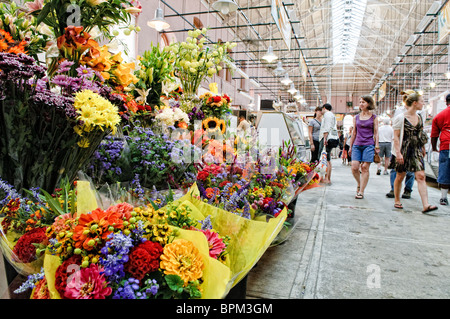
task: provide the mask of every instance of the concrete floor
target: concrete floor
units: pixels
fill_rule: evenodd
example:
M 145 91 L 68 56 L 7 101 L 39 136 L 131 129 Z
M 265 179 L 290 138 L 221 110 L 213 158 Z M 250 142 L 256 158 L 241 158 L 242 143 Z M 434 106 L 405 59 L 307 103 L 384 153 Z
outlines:
M 439 210 L 429 215 L 422 214 L 420 199 L 415 182 L 412 199 L 402 201 L 405 208 L 402 212 L 393 208 L 393 199 L 388 199 L 385 195 L 389 190 L 389 176 L 376 175 L 376 167 L 372 164 L 369 184 L 363 201 L 355 199 L 356 184 L 350 172 L 350 167 L 342 165 L 340 159 L 334 159 L 333 165 L 332 185 L 304 191 L 299 197 L 296 210 L 296 225 L 285 242 L 281 245 L 269 248 L 249 274 L 247 285 L 247 298 L 288 299 L 333 299 L 337 298 L 360 299 L 411 298 L 450 298 L 450 236 L 447 232 L 450 228 L 450 206 L 439 206 Z M 2 257 L 0 260 L 0 296 L 7 297 L 7 289 Z M 440 196 L 438 189 L 429 186 L 429 198 L 431 204 L 438 204 Z
M 438 206 L 440 209 L 428 215 L 421 214 L 422 206 L 415 182 L 411 200 L 403 199 L 404 211 L 393 208 L 394 201 L 384 196 L 390 189 L 388 175 L 376 176 L 376 165 L 371 165 L 370 178 L 364 199 L 355 199 L 356 183 L 351 174 L 350 166 L 343 166 L 340 159 L 333 159 L 332 185 L 308 190 L 302 193 L 298 200 L 296 210 L 297 224 L 286 241 L 281 245 L 269 248 L 255 267 L 249 273 L 247 287 L 247 298 L 293 299 L 375 299 L 398 298 L 450 298 L 450 236 L 448 232 L 450 228 L 450 207 L 439 205 L 440 191 L 435 187 L 428 187 L 430 203 Z

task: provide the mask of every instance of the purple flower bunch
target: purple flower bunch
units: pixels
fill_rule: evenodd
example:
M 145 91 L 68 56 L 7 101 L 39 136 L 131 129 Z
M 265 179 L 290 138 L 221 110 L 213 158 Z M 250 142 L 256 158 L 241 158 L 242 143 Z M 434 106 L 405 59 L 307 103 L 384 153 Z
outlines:
M 129 259 L 128 255 L 130 250 L 133 246 L 133 241 L 130 235 L 126 236 L 121 232 L 116 233 L 111 233 L 108 237 L 109 240 L 107 241 L 105 246 L 101 249 L 101 253 L 106 257 L 100 257 L 99 262 L 104 268 L 104 273 L 108 278 L 110 282 L 118 283 L 125 275 L 124 269 L 124 265 Z
M 121 180 L 121 176 L 124 168 L 120 162 L 122 158 L 122 153 L 126 145 L 124 140 L 116 138 L 112 136 L 107 136 L 101 143 L 100 145 L 94 153 L 91 161 L 88 166 L 87 173 L 94 179 L 96 183 L 114 183 Z
M 188 116 L 191 123 L 192 123 L 196 120 L 202 120 L 205 118 L 205 114 L 204 113 L 201 109 L 202 108 L 193 107 L 191 111 L 191 112 L 188 113 Z
M 121 286 L 116 290 L 113 296 L 113 299 L 148 299 L 150 294 L 154 296 L 156 295 L 159 289 L 159 285 L 155 279 L 148 279 L 145 283 L 143 287 L 139 287 L 139 280 L 133 278 L 129 278 L 121 282 Z

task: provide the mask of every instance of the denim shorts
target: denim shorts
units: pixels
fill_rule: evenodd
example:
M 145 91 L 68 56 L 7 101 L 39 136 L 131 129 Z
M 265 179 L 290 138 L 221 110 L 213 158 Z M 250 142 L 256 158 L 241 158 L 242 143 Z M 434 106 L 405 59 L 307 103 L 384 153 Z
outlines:
M 353 145 L 351 155 L 352 161 L 367 162 L 372 163 L 374 159 L 375 151 L 375 146 L 373 145 Z
M 450 165 L 449 150 L 441 150 L 439 154 L 439 169 L 437 182 L 440 184 L 446 185 L 450 185 Z

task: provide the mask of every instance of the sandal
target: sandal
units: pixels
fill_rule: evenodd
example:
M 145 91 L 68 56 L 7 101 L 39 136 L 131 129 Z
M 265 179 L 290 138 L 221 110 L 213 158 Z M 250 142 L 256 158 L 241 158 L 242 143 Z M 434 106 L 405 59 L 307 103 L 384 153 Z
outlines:
M 423 210 L 422 213 L 424 213 L 424 214 L 438 209 L 438 207 L 436 206 L 430 205 L 426 208 L 428 209 Z
M 355 199 L 364 199 L 364 195 L 358 192 L 355 197 Z
M 403 209 L 403 207 L 401 203 L 399 204 L 394 204 L 394 207 L 397 209 Z

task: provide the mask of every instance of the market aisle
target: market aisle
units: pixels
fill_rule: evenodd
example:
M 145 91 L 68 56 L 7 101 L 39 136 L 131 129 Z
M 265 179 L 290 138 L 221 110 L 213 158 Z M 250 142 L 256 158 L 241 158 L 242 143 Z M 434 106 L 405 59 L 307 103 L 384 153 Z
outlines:
M 448 230 L 450 226 L 450 208 L 438 205 L 439 209 L 428 216 L 421 213 L 421 203 L 415 182 L 411 199 L 402 201 L 405 208 L 402 212 L 393 208 L 393 199 L 386 198 L 385 194 L 389 191 L 389 176 L 376 175 L 376 166 L 372 164 L 370 181 L 363 200 L 355 200 L 356 184 L 348 166 L 342 166 L 340 159 L 334 159 L 333 166 L 332 185 L 309 190 L 301 194 L 298 201 L 296 213 L 300 217 L 299 222 L 289 238 L 284 244 L 269 249 L 248 276 L 247 298 L 358 298 L 450 298 L 450 244 Z M 440 195 L 438 189 L 428 187 L 430 203 L 438 204 Z

